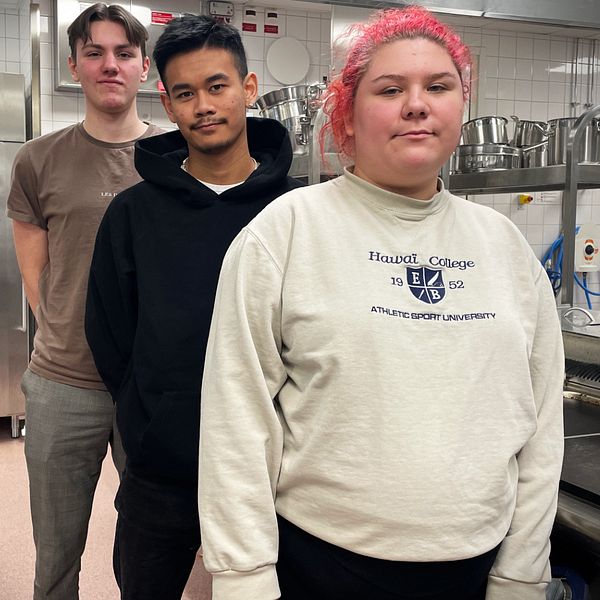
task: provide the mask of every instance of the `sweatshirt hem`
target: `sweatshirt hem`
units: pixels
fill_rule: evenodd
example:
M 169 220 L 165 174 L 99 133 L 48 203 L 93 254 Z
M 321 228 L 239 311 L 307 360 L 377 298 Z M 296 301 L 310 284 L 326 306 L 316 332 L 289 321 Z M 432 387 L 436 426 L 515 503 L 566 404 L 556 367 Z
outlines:
M 546 582 L 529 583 L 501 578 L 496 576 L 490 575 L 488 579 L 488 583 L 486 595 L 486 600 L 544 600 L 546 596 L 545 594 L 547 586 Z
M 213 573 L 213 580 L 212 584 L 213 600 L 275 600 L 280 597 L 280 593 L 275 565 L 267 565 L 248 572 L 228 571 Z

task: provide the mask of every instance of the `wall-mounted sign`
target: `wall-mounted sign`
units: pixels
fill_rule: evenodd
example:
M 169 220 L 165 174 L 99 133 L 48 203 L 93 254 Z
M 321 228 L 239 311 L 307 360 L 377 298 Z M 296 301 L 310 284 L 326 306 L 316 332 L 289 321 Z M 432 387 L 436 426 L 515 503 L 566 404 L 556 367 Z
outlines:
M 257 12 L 255 8 L 251 7 L 247 7 L 244 9 L 244 13 L 242 25 L 242 31 L 249 32 L 257 32 Z
M 217 17 L 232 17 L 234 13 L 234 5 L 230 2 L 216 1 L 214 0 L 209 2 L 209 11 L 210 15 Z
M 268 8 L 265 12 L 264 33 L 266 34 L 279 35 L 279 16 L 277 10 Z
M 169 12 L 155 11 L 151 11 L 151 24 L 156 25 L 166 25 L 174 18 L 179 15 Z

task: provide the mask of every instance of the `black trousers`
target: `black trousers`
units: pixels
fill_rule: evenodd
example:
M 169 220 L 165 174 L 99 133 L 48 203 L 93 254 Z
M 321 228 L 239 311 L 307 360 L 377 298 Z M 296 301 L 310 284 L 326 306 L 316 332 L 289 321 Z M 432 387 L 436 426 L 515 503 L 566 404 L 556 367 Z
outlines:
M 499 546 L 480 556 L 464 560 L 426 563 L 388 561 L 356 554 L 312 536 L 279 516 L 279 554 L 277 570 L 282 600 L 485 600 L 488 575 L 494 562 Z
M 114 543 L 113 566 L 116 580 L 121 592 L 121 600 L 180 600 L 192 569 L 200 546 L 200 534 L 198 514 L 196 485 L 179 485 L 171 482 L 155 481 L 134 474 L 127 468 L 120 485 L 115 504 L 119 513 Z

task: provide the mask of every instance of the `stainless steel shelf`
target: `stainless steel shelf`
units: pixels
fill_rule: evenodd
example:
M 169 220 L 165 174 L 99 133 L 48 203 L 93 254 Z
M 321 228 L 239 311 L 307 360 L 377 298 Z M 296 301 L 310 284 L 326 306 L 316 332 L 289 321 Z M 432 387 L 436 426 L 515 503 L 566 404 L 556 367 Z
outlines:
M 449 180 L 449 188 L 452 193 L 460 195 L 469 194 L 482 194 L 560 190 L 565 189 L 566 173 L 566 165 L 561 165 L 535 168 L 523 168 L 462 174 L 451 174 Z M 581 189 L 600 188 L 600 164 L 579 164 L 578 169 L 578 187 Z M 308 154 L 300 155 L 295 154 L 293 158 L 289 176 L 306 176 L 308 172 L 308 166 L 309 158 Z M 327 153 L 325 157 L 328 163 L 329 170 L 338 173 L 342 173 L 342 167 L 338 156 L 333 153 Z
M 510 169 L 504 170 L 450 175 L 449 182 L 449 188 L 451 192 L 458 195 L 469 194 L 480 194 L 561 190 L 565 189 L 566 175 L 566 165 L 555 165 L 546 167 Z M 600 188 L 600 164 L 580 164 L 578 168 L 577 186 L 582 189 Z

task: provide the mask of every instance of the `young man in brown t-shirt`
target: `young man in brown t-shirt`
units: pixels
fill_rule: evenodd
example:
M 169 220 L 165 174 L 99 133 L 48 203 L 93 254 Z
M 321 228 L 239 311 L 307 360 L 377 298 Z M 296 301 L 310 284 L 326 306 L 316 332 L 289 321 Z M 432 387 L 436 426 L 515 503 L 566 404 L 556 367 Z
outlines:
M 110 441 L 115 465 L 121 471 L 124 464 L 123 452 L 113 427 L 113 402 L 98 374 L 84 336 L 84 309 L 89 267 L 98 226 L 113 195 L 141 180 L 132 163 L 135 140 L 160 132 L 137 117 L 136 96 L 141 82 L 147 79 L 149 61 L 145 51 L 147 32 L 141 23 L 118 5 L 95 4 L 80 14 L 68 29 L 71 52 L 69 64 L 74 81 L 80 82 L 86 101 L 85 121 L 26 143 L 15 159 L 7 213 L 12 218 L 16 252 L 29 304 L 38 324 L 31 361 L 21 384 L 26 397 L 27 435 L 25 445 L 36 556 L 34 600 L 77 600 L 81 556 L 84 549 L 93 497 L 102 462 Z

